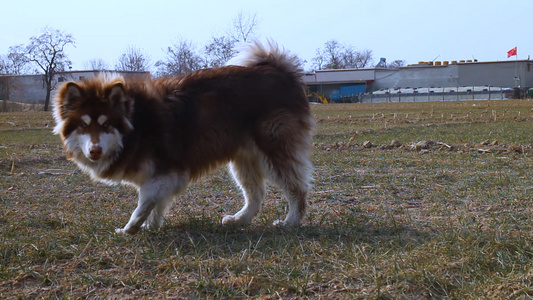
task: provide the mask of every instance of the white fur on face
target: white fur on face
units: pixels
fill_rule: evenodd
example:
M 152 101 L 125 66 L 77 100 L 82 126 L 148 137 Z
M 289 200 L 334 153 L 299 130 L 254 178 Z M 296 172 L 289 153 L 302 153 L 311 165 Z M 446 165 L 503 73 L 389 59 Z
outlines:
M 100 115 L 102 116 L 99 116 L 97 120 L 98 124 L 102 125 L 107 121 L 108 117 L 104 115 Z
M 81 118 L 81 119 L 86 125 L 90 125 L 91 121 L 91 117 L 87 115 L 83 115 Z
M 106 131 L 82 133 L 78 130 L 73 132 L 65 141 L 68 151 L 73 153 L 75 157 L 80 158 L 80 156 L 84 156 L 84 160 L 87 160 L 91 162 L 97 162 L 105 169 L 111 164 L 118 153 L 122 148 L 122 136 L 119 131 L 112 127 L 108 127 Z M 103 150 L 101 156 L 97 161 L 93 161 L 91 158 L 90 151 L 92 147 L 99 147 Z M 101 126 L 108 120 L 108 116 L 102 115 L 97 118 L 96 122 Z M 90 116 L 85 115 L 80 118 L 86 125 L 90 125 L 93 121 Z M 90 130 L 97 130 L 98 127 L 91 127 Z
M 122 137 L 115 128 L 109 128 L 113 133 L 100 132 L 99 137 L 98 141 L 93 140 L 90 134 L 79 134 L 77 137 L 79 145 L 84 155 L 90 160 L 90 149 L 98 146 L 102 148 L 102 155 L 100 159 L 105 159 L 114 156 L 122 147 Z

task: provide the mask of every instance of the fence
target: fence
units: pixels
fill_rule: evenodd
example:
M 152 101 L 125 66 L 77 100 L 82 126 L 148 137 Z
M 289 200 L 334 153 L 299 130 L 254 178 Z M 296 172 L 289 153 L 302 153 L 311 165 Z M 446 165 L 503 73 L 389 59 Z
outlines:
M 415 89 L 394 90 L 394 89 L 371 93 L 361 94 L 359 98 L 360 102 L 372 103 L 391 102 L 417 102 L 440 101 L 457 101 L 480 100 L 501 100 L 508 99 L 513 97 L 513 89 L 508 88 L 480 87 L 471 87 L 469 88 L 461 87 L 459 88 L 441 88 Z

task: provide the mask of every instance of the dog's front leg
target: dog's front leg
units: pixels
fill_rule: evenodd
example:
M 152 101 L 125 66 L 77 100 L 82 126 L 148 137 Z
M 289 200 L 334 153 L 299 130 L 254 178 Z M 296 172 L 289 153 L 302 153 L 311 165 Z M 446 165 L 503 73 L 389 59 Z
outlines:
M 151 179 L 141 186 L 139 190 L 139 195 L 138 206 L 132 214 L 129 221 L 124 228 L 114 230 L 118 233 L 136 234 L 143 226 L 149 229 L 158 229 L 163 223 L 164 217 L 168 210 L 173 195 L 183 192 L 187 186 L 189 181 L 188 172 L 166 175 Z
M 135 234 L 140 230 L 143 224 L 148 218 L 156 206 L 172 195 L 173 189 L 172 181 L 167 178 L 167 176 L 150 179 L 139 188 L 139 198 L 137 207 L 132 214 L 129 221 L 123 229 L 115 229 L 117 233 Z
M 140 230 L 142 225 L 148 217 L 154 208 L 157 202 L 157 198 L 143 197 L 142 188 L 140 193 L 137 207 L 132 214 L 129 221 L 124 228 L 115 229 L 116 233 L 123 234 L 135 234 Z

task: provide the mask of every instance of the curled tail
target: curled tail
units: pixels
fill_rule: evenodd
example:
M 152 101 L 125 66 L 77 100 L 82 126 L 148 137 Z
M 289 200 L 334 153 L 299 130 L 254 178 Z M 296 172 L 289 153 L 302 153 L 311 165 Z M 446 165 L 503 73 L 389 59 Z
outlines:
M 297 56 L 290 54 L 287 50 L 280 48 L 274 41 L 267 41 L 266 45 L 256 41 L 244 46 L 235 57 L 229 60 L 225 65 L 235 65 L 249 67 L 264 65 L 270 65 L 285 73 L 292 74 L 297 77 L 302 77 L 303 71 L 300 66 L 300 61 Z

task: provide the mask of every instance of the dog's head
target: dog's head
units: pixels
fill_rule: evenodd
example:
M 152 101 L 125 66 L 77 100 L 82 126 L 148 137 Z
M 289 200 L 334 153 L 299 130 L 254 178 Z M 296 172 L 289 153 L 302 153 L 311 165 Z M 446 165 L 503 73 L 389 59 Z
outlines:
M 53 107 L 55 120 L 57 124 L 53 132 L 60 135 L 65 145 L 68 157 L 87 166 L 104 163 L 108 167 L 112 160 L 117 157 L 123 147 L 122 142 L 124 136 L 134 128 L 129 120 L 132 109 L 132 100 L 126 95 L 124 78 L 118 77 L 112 77 L 105 75 L 79 82 L 68 82 L 61 86 L 55 97 Z

